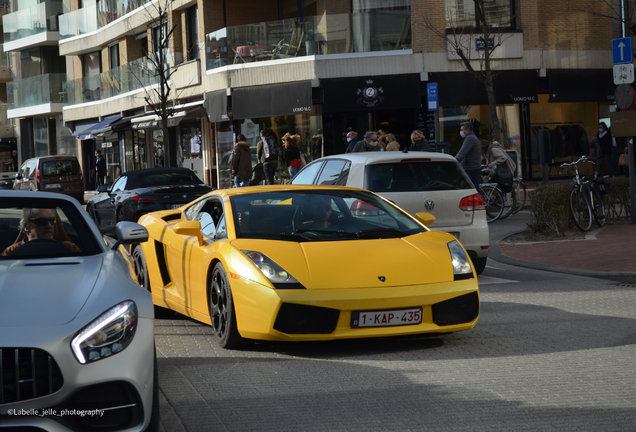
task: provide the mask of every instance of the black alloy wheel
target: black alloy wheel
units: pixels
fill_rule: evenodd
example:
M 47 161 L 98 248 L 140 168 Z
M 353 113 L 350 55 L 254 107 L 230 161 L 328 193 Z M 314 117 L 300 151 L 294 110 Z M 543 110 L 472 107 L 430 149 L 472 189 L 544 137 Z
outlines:
M 244 339 L 240 335 L 237 329 L 237 325 L 232 295 L 226 271 L 221 263 L 217 263 L 213 270 L 209 293 L 209 306 L 212 325 L 217 343 L 223 348 L 230 349 L 238 347 L 244 343 Z

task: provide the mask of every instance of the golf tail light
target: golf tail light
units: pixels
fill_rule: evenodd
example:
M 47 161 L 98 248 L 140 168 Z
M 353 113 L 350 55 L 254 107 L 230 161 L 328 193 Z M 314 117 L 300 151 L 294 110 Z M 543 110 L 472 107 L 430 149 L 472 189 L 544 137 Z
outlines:
M 137 326 L 137 312 L 135 303 L 131 301 L 125 301 L 111 308 L 90 323 L 75 336 L 71 343 L 72 350 L 78 361 L 83 364 L 94 362 L 118 353 L 125 349 L 132 342 Z
M 448 243 L 448 247 L 450 252 L 452 261 L 454 276 L 454 280 L 458 280 L 469 279 L 473 278 L 473 271 L 471 263 L 464 250 L 461 246 L 458 241 L 453 241 Z
M 298 283 L 298 281 L 281 267 L 265 255 L 259 252 L 243 250 L 242 252 L 258 267 L 265 277 L 267 277 L 273 284 L 282 283 Z
M 485 210 L 485 204 L 481 195 L 479 193 L 466 197 L 461 200 L 459 205 L 460 209 L 464 211 L 468 211 Z

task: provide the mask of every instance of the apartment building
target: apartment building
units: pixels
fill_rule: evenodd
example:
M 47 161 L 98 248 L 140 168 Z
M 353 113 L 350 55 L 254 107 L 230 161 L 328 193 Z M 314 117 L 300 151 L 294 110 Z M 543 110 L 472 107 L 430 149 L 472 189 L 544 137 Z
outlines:
M 99 148 L 107 156 L 110 182 L 126 170 L 162 165 L 193 167 L 207 183 L 224 187 L 230 184 L 227 162 L 237 134 L 242 133 L 256 146 L 260 129 L 273 129 L 280 137 L 286 132 L 301 134 L 301 148 L 307 160 L 346 151 L 345 132 L 383 129 L 397 135 L 399 142 L 406 145 L 414 128 L 423 130 L 431 143 L 448 143 L 452 154 L 460 147 L 459 122 L 470 120 L 481 138 L 491 139 L 491 117 L 484 86 L 468 72 L 452 47 L 452 38 L 463 43 L 475 69 L 482 67 L 479 59 L 485 48 L 472 0 L 183 0 L 146 2 L 142 0 L 70 1 L 69 11 L 59 16 L 59 53 L 67 58 L 63 109 L 51 102 L 47 116 L 57 119 L 63 111 L 63 129 L 68 128 L 86 172 L 90 172 L 93 150 Z M 527 178 L 541 177 L 537 133 L 547 128 L 552 138 L 552 157 L 556 163 L 589 153 L 599 120 L 607 118 L 615 103 L 610 39 L 620 36 L 620 22 L 612 17 L 611 5 L 601 0 L 486 0 L 485 14 L 495 27 L 487 44 L 495 47 L 492 63 L 495 75 L 495 96 L 504 144 L 516 154 L 520 174 Z M 163 54 L 171 80 L 163 85 L 150 57 Z M 39 119 L 19 103 L 11 112 L 23 123 Z M 429 110 L 427 84 L 437 84 L 437 110 Z M 155 110 L 163 104 L 170 110 L 166 129 Z M 168 86 L 171 94 L 161 105 L 152 97 Z

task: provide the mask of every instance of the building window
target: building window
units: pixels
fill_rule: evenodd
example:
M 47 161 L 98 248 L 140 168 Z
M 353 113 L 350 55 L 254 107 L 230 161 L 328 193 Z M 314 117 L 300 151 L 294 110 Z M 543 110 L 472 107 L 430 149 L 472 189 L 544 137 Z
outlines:
M 153 55 L 156 62 L 159 63 L 162 59 L 164 64 L 168 65 L 170 63 L 169 59 L 168 42 L 169 41 L 165 40 L 167 33 L 167 24 L 166 23 L 157 26 L 152 29 L 152 39 Z M 161 49 L 162 53 L 159 53 Z
M 119 48 L 118 44 L 116 44 L 109 47 L 109 70 L 117 69 L 120 65 L 119 58 Z
M 479 17 L 475 8 L 475 4 L 474 0 L 446 0 L 446 28 L 474 28 L 479 27 Z M 514 10 L 514 0 L 483 0 L 486 21 L 492 28 L 515 29 Z
M 366 12 L 376 10 L 410 10 L 411 4 L 411 0 L 353 0 L 352 7 L 352 12 Z M 470 0 L 471 3 L 474 0 Z
M 187 12 L 188 25 L 187 40 L 188 52 L 187 59 L 192 60 L 199 59 L 199 39 L 198 16 L 198 10 L 197 6 L 192 6 L 194 7 L 189 8 Z

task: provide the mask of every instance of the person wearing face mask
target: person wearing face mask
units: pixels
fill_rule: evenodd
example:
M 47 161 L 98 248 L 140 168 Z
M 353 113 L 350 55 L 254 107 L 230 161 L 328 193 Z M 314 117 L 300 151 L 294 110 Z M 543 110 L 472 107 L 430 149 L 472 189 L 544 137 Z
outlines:
M 479 193 L 481 193 L 479 185 L 479 178 L 481 170 L 481 165 L 482 149 L 480 140 L 473 132 L 473 125 L 469 122 L 463 122 L 460 126 L 460 135 L 464 140 L 461 148 L 455 157 L 465 171 Z
M 368 131 L 365 136 L 364 140 L 358 142 L 352 151 L 352 153 L 357 152 L 378 151 L 382 151 L 382 147 L 378 141 L 378 134 L 374 131 Z
M 611 132 L 608 128 L 605 122 L 600 122 L 599 125 L 597 140 L 598 152 L 598 158 L 596 159 L 595 172 L 595 176 L 599 176 L 603 159 L 607 160 L 609 170 L 608 175 L 613 178 L 616 169 L 618 157 L 617 146 L 615 139 L 612 137 Z
M 425 137 L 423 132 L 419 130 L 414 130 L 411 135 L 411 140 L 412 142 L 408 149 L 410 151 L 430 151 L 429 144 Z
M 349 131 L 346 136 L 347 142 L 348 142 L 348 146 L 346 152 L 347 153 L 351 153 L 353 150 L 355 146 L 359 141 L 357 137 L 358 136 L 357 132 L 353 131 Z

